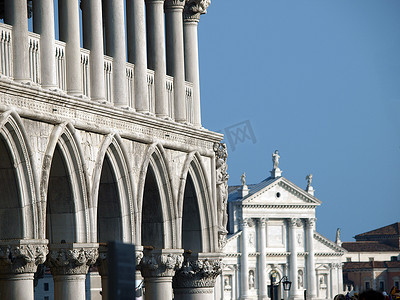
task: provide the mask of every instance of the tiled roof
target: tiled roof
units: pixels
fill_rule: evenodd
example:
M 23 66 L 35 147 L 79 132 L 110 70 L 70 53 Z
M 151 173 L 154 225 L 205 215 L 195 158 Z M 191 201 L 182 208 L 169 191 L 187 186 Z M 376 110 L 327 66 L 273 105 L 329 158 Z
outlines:
M 369 261 L 367 262 L 345 262 L 343 266 L 343 271 L 350 271 L 366 269 L 379 268 L 400 268 L 400 261 Z
M 399 222 L 383 227 L 370 231 L 357 235 L 355 237 L 356 240 L 360 238 L 371 236 L 391 235 L 400 235 L 400 222 Z
M 350 252 L 382 252 L 399 251 L 399 248 L 386 244 L 380 243 L 376 241 L 359 241 L 355 242 L 343 242 L 341 246 Z

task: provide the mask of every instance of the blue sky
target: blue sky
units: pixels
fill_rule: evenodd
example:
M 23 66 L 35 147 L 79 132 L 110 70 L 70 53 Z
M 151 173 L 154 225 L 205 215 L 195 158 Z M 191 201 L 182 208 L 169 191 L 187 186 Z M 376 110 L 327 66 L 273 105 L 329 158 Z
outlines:
M 336 228 L 341 227 L 342 240 L 349 241 L 357 234 L 400 221 L 400 199 L 398 190 L 400 183 L 400 0 L 310 0 L 218 1 L 214 0 L 199 24 L 200 69 L 203 125 L 208 129 L 225 132 L 230 126 L 248 120 L 256 140 L 245 139 L 231 146 L 228 142 L 230 185 L 239 184 L 241 172 L 246 171 L 247 183 L 256 183 L 267 177 L 272 167 L 271 154 L 277 148 L 281 154 L 280 166 L 285 177 L 304 189 L 306 185 L 305 175 L 312 172 L 315 196 L 323 202 L 317 210 L 317 231 L 334 240 Z

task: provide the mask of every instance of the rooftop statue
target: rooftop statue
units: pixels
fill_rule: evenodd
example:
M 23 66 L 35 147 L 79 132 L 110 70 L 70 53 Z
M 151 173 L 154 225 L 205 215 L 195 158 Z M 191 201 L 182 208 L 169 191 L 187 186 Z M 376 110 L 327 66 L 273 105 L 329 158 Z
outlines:
M 278 169 L 279 167 L 278 168 L 279 164 L 279 160 L 280 156 L 279 155 L 278 150 L 274 150 L 276 151 L 272 154 L 273 168 L 274 169 Z
M 246 176 L 244 171 L 243 174 L 241 176 L 241 182 L 242 186 L 246 185 Z
M 306 176 L 307 184 L 307 189 L 311 187 L 312 179 L 313 175 L 311 174 L 310 174 Z

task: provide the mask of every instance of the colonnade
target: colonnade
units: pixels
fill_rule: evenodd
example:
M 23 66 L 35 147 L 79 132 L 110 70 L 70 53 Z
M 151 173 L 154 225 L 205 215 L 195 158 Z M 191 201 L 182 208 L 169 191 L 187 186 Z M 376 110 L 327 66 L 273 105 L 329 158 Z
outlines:
M 241 224 L 242 229 L 241 246 L 241 293 L 241 299 L 250 299 L 249 288 L 249 264 L 248 260 L 249 256 L 249 251 L 248 247 L 249 241 L 249 226 L 253 226 L 254 224 L 258 224 L 258 229 L 260 240 L 258 252 L 260 253 L 258 264 L 259 264 L 259 299 L 268 299 L 267 283 L 269 279 L 267 272 L 267 263 L 266 259 L 267 253 L 267 237 L 268 223 L 269 219 L 265 218 L 258 218 L 256 223 L 253 219 L 245 218 Z M 298 279 L 298 246 L 296 231 L 301 220 L 297 218 L 287 219 L 289 237 L 288 250 L 290 254 L 289 259 L 288 277 L 292 284 L 289 299 L 302 298 L 302 293 L 298 286 L 297 277 Z M 317 287 L 316 283 L 314 242 L 313 238 L 315 229 L 315 218 L 305 218 L 306 230 L 306 244 L 307 258 L 306 265 L 307 269 L 312 271 L 307 273 L 307 285 L 308 295 L 313 299 L 317 297 Z
M 90 51 L 90 99 L 102 102 L 106 100 L 106 85 L 104 75 L 104 55 L 112 57 L 112 74 L 113 88 L 111 92 L 114 105 L 144 113 L 152 113 L 148 99 L 147 67 L 155 71 L 155 115 L 162 118 L 170 118 L 166 88 L 166 75 L 174 76 L 174 87 L 173 120 L 182 123 L 189 122 L 197 127 L 201 126 L 197 28 L 201 13 L 205 14 L 211 0 L 126 0 L 126 14 L 124 9 L 125 0 L 82 0 L 80 6 L 82 10 L 83 46 Z M 61 41 L 65 42 L 66 62 L 66 92 L 73 96 L 82 96 L 83 92 L 82 82 L 79 13 L 79 1 L 58 0 L 58 8 L 59 36 Z M 34 32 L 40 34 L 40 50 L 41 86 L 48 89 L 56 89 L 56 65 L 54 57 L 56 46 L 54 24 L 54 0 L 33 0 L 33 22 Z M 15 81 L 29 82 L 29 62 L 27 4 L 25 0 L 7 0 L 5 7 L 5 22 L 13 26 L 13 76 Z M 134 64 L 134 104 L 130 103 L 127 95 L 126 70 L 127 61 Z M 193 107 L 188 109 L 186 101 L 185 81 L 193 83 Z

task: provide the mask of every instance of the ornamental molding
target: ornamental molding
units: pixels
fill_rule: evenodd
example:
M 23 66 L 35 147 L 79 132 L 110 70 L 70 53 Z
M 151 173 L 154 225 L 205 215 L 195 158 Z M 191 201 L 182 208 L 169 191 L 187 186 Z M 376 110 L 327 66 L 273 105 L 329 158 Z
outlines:
M 19 84 L 10 80 L 0 79 L 0 111 L 16 110 L 21 117 L 53 124 L 60 124 L 71 121 L 77 129 L 104 134 L 108 134 L 106 127 L 117 131 L 121 137 L 140 142 L 147 143 L 159 142 L 165 147 L 171 147 L 185 152 L 198 151 L 202 155 L 209 157 L 214 156 L 213 147 L 214 142 L 222 139 L 222 135 L 204 129 L 200 129 L 174 122 L 120 108 L 82 98 L 76 97 L 60 92 L 46 90 L 39 87 Z
M 182 268 L 177 271 L 175 276 L 173 279 L 173 287 L 178 289 L 183 288 L 214 288 L 216 278 L 222 273 L 223 264 L 221 259 L 210 259 L 209 258 L 192 260 L 190 257 L 186 258 Z
M 331 252 L 333 253 L 325 252 L 317 252 L 313 254 L 315 255 L 313 256 L 326 257 L 339 257 L 344 255 L 344 253 L 340 252 Z
M 263 208 L 268 209 L 314 209 L 318 206 L 316 205 L 306 205 L 286 204 L 279 204 L 281 205 L 273 204 L 251 204 L 243 203 L 241 204 L 242 208 L 257 209 Z
M 189 21 L 198 22 L 200 18 L 200 15 L 205 14 L 207 13 L 207 9 L 211 3 L 211 0 L 186 0 L 186 2 L 184 10 L 184 19 L 185 21 Z
M 183 258 L 182 251 L 171 253 L 155 251 L 152 254 L 152 251 L 148 251 L 148 253 L 145 253 L 139 264 L 138 268 L 141 272 L 143 277 L 170 277 L 174 276 L 176 270 L 181 269 L 183 262 Z
M 46 256 L 48 253 L 47 240 L 16 240 L 14 241 L 0 242 L 0 274 L 14 274 L 31 273 L 35 273 L 39 264 L 43 264 L 46 260 Z
M 98 247 L 94 247 L 92 244 L 79 246 L 80 245 L 74 244 L 67 246 L 63 246 L 60 244 L 55 247 L 50 245 L 50 251 L 47 257 L 46 263 L 50 270 L 53 275 L 86 275 L 88 270 L 91 265 L 95 264 L 98 258 L 99 254 Z
M 344 255 L 346 252 L 347 254 L 347 250 L 341 247 L 335 243 L 329 240 L 320 234 L 318 232 L 314 231 L 314 239 L 320 242 L 324 245 L 333 250 L 341 255 Z
M 181 9 L 183 10 L 185 6 L 185 0 L 165 0 L 165 8 L 168 9 Z

